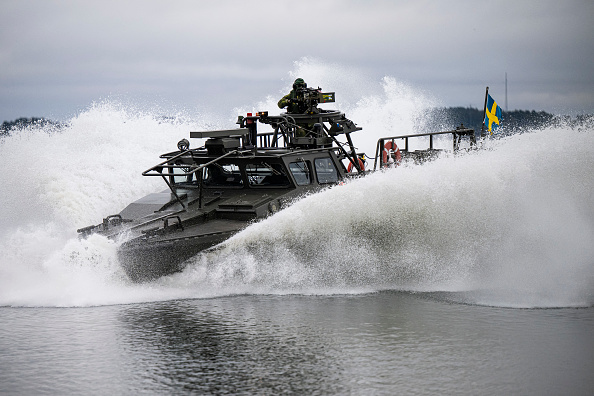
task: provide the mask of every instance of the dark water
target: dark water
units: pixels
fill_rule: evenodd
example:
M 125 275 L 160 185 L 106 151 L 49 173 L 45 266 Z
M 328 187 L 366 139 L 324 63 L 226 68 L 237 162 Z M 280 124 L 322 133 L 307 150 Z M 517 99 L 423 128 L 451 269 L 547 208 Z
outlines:
M 457 302 L 462 295 L 390 292 L 368 294 L 325 296 L 287 295 L 283 296 L 255 295 L 82 308 L 0 308 L 0 394 L 136 394 L 140 393 L 257 394 L 485 394 L 589 395 L 594 388 L 594 308 L 514 309 L 469 305 Z

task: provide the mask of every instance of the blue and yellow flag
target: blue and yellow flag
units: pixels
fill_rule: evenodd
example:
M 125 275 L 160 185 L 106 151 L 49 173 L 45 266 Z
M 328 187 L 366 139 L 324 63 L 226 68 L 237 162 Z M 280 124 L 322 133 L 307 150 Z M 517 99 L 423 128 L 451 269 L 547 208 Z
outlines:
M 486 109 L 484 122 L 487 128 L 491 135 L 493 134 L 499 125 L 500 119 L 502 115 L 502 109 L 494 100 L 488 93 L 487 96 L 487 105 Z

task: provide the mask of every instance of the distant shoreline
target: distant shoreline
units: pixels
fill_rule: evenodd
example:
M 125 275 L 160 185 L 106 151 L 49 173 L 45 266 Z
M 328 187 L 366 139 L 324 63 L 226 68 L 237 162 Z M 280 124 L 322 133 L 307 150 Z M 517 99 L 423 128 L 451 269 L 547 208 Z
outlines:
M 503 113 L 500 126 L 510 134 L 525 129 L 536 129 L 561 123 L 565 123 L 569 125 L 582 125 L 593 119 L 594 115 L 588 114 L 573 116 L 555 115 L 544 111 L 526 110 L 511 110 Z M 452 129 L 463 124 L 465 127 L 475 129 L 478 133 L 481 129 L 484 115 L 482 110 L 471 107 L 442 107 L 426 109 L 424 116 L 425 121 L 422 126 L 423 129 L 436 130 Z M 33 125 L 60 127 L 65 124 L 42 117 L 22 117 L 12 121 L 4 121 L 0 127 L 0 136 L 9 135 L 12 130 L 19 130 Z

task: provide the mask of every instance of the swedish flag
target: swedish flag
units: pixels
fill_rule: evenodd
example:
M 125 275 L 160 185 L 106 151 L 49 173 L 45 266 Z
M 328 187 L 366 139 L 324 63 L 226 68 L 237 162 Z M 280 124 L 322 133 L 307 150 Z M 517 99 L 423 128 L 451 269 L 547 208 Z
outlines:
M 494 100 L 488 93 L 487 96 L 487 105 L 486 109 L 484 122 L 487 128 L 491 135 L 493 134 L 499 125 L 500 119 L 502 115 L 502 109 Z

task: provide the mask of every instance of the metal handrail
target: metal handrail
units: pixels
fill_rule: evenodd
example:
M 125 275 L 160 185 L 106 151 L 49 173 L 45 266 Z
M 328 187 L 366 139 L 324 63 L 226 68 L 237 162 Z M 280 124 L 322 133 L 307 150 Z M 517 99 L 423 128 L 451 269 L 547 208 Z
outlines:
M 143 176 L 161 176 L 173 194 L 184 209 L 186 208 L 184 204 L 176 192 L 172 185 L 167 179 L 167 177 L 176 176 L 188 176 L 196 173 L 208 166 L 230 155 L 240 152 L 240 150 L 233 150 L 218 157 L 213 160 L 194 168 L 187 172 L 175 174 L 168 172 L 167 174 L 163 174 L 163 169 L 180 169 L 187 168 L 187 166 L 179 165 L 170 165 L 169 163 L 187 153 L 191 153 L 191 150 L 187 150 L 164 161 L 159 164 L 152 167 L 142 173 Z M 200 198 L 202 195 L 201 183 L 200 184 Z M 149 173 L 154 171 L 158 173 Z
M 187 150 L 179 154 L 164 161 L 159 164 L 152 167 L 142 173 L 143 176 L 164 176 L 161 171 L 164 169 L 179 169 L 186 168 L 189 166 L 177 165 L 165 165 L 187 153 L 192 151 L 191 150 Z M 240 152 L 240 150 L 233 150 L 222 155 L 213 160 L 199 166 L 195 168 L 188 172 L 176 174 L 174 175 L 168 172 L 167 176 L 188 176 L 195 173 L 208 166 L 230 155 L 235 154 Z M 158 174 L 150 174 L 151 171 L 156 171 Z
M 462 136 L 469 136 L 471 147 L 477 144 L 476 143 L 475 133 L 474 129 L 466 128 L 461 126 L 454 130 L 435 132 L 430 132 L 417 134 L 397 135 L 399 136 L 384 137 L 380 138 L 377 143 L 375 157 L 374 165 L 373 169 L 376 170 L 378 162 L 378 157 L 380 160 L 380 168 L 384 166 L 381 154 L 384 146 L 384 142 L 389 141 L 393 142 L 398 139 L 404 139 L 405 143 L 404 148 L 400 151 L 407 153 L 409 152 L 408 147 L 408 139 L 411 138 L 429 136 L 430 139 L 429 144 L 429 150 L 433 150 L 433 136 L 438 135 L 449 134 L 453 134 L 453 150 L 456 151 L 459 149 L 460 140 Z

